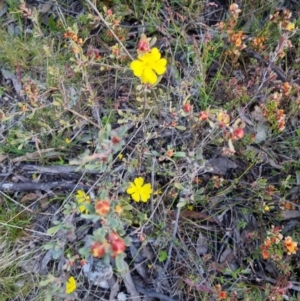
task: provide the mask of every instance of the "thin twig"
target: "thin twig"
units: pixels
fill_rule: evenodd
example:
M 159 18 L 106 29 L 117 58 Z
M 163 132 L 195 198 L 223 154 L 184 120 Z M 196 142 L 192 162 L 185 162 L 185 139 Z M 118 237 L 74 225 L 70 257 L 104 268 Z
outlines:
M 124 269 L 126 272 L 122 274 L 123 281 L 125 285 L 127 290 L 130 294 L 131 295 L 131 299 L 137 301 L 141 301 L 141 299 L 133 281 L 130 273 L 128 264 L 125 261 L 124 264 Z
M 255 280 L 255 281 L 260 282 L 265 282 L 265 281 L 269 282 L 273 284 L 277 284 L 278 282 L 279 281 L 270 277 L 258 278 L 258 276 Z M 294 290 L 300 292 L 300 287 L 294 284 L 294 283 L 298 283 L 299 282 L 289 281 L 290 284 L 291 282 L 291 286 L 287 288 L 290 290 Z
M 87 118 L 87 117 L 84 116 L 69 108 L 68 108 L 65 106 L 64 108 L 72 113 L 77 116 L 85 120 L 96 127 L 96 128 L 101 129 L 101 126 L 100 126 Z
M 254 51 L 246 49 L 242 50 L 248 55 L 253 58 L 262 62 L 277 74 L 278 77 L 281 81 L 286 82 L 287 80 L 286 76 L 283 71 L 272 62 L 269 61 L 265 59 L 258 53 Z
M 78 168 L 78 166 L 61 165 L 51 166 L 28 165 L 24 165 L 21 167 L 22 171 L 29 173 L 37 173 L 46 174 L 57 175 L 57 174 L 61 175 L 82 174 L 82 173 L 89 174 L 98 174 L 103 173 L 97 170 L 90 170 L 83 168 Z
M 30 182 L 22 183 L 4 183 L 0 184 L 0 193 L 3 194 L 2 191 L 11 192 L 21 192 L 39 190 L 49 192 L 53 189 L 72 190 L 75 188 L 77 189 L 88 190 L 90 189 L 90 186 L 71 183 L 67 183 L 59 181 L 55 182 L 37 183 Z M 20 203 L 20 206 L 25 207 L 21 205 Z
M 170 301 L 175 301 L 174 299 L 163 294 L 153 291 L 149 291 L 136 284 L 135 286 L 138 292 L 139 292 L 149 297 L 157 298 L 161 300 Z
M 49 236 L 49 237 L 52 236 L 52 235 L 42 232 L 37 231 L 30 229 L 18 226 L 5 223 L 1 222 L 0 221 L 0 225 L 7 227 L 23 230 L 38 234 L 40 235 Z
M 32 210 L 16 201 L 7 195 L 3 192 L 1 191 L 1 187 L 0 190 L 0 194 L 2 195 L 7 199 L 8 199 L 17 205 L 20 206 L 27 211 L 33 212 Z M 4 185 L 2 184 L 0 184 L 0 185 Z
M 152 188 L 154 187 L 155 175 L 154 168 L 155 170 L 155 164 L 156 162 L 155 158 L 152 158 L 152 165 L 151 178 L 151 182 Z M 155 211 L 154 210 L 154 207 L 153 194 L 151 194 L 151 212 Z
M 94 4 L 92 4 L 90 0 L 86 0 L 87 3 L 93 8 L 95 12 L 103 23 L 104 23 L 107 28 L 114 37 L 118 42 L 130 59 L 133 60 L 133 58 L 124 45 L 117 36 L 114 32 L 110 27 L 106 21 L 103 17 L 102 15 Z
M 175 238 L 177 233 L 179 220 L 181 209 L 181 207 L 178 207 L 177 210 L 175 223 L 172 237 L 172 241 L 171 241 L 168 253 L 168 257 L 164 267 L 164 271 L 166 272 L 172 256 L 172 252 Z

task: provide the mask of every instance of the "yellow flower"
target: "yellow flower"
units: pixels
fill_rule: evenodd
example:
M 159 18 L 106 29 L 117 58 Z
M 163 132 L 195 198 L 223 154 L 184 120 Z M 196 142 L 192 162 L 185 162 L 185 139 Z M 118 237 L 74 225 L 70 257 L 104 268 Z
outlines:
M 291 31 L 293 31 L 295 28 L 295 24 L 290 22 L 286 25 L 285 29 Z
M 139 55 L 138 54 L 138 59 L 133 61 L 130 65 L 131 70 L 133 71 L 134 75 L 140 78 L 142 82 L 142 83 L 155 85 L 154 84 L 158 81 L 158 76 L 156 75 L 161 75 L 165 73 L 166 71 L 167 60 L 163 58 L 161 58 L 161 55 L 157 47 L 150 50 L 152 51 Z
M 194 210 L 194 206 L 192 204 L 188 204 L 190 205 L 187 205 L 187 210 L 192 211 Z
M 121 214 L 123 211 L 123 209 L 121 205 L 117 205 L 114 209 L 115 213 L 119 215 L 121 215 Z
M 76 285 L 76 281 L 74 277 L 70 277 L 66 283 L 66 293 L 69 294 L 70 294 L 75 291 L 77 286 Z
M 84 204 L 90 204 L 90 197 L 82 190 L 78 190 L 76 196 L 76 200 L 78 204 L 83 204 L 79 206 L 78 210 L 82 213 L 88 213 L 88 211 L 85 207 Z
M 229 126 L 230 120 L 230 116 L 224 111 L 220 111 L 222 112 L 219 112 L 217 116 L 217 120 L 219 121 L 221 127 Z
M 146 202 L 149 199 L 152 192 L 151 184 L 147 183 L 149 184 L 142 185 L 144 184 L 144 179 L 141 177 L 139 177 L 134 180 L 135 181 L 130 183 L 130 187 L 126 190 L 127 193 L 131 195 L 132 199 L 137 202 L 142 201 L 142 202 Z

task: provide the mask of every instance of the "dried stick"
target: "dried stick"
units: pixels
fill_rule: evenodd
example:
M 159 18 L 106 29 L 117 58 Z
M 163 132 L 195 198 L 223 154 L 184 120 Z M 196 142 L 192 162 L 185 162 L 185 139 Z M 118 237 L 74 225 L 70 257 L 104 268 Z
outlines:
M 124 45 L 117 36 L 103 17 L 102 15 L 94 4 L 92 4 L 90 0 L 86 0 L 86 1 L 93 9 L 100 19 L 105 25 L 110 32 L 114 37 L 120 45 L 131 60 L 133 60 L 133 58 Z
M 177 233 L 179 220 L 181 210 L 180 206 L 178 209 L 177 207 L 176 219 L 174 228 L 172 237 L 172 241 L 171 241 L 169 249 L 168 254 L 167 262 L 165 263 L 164 270 L 166 272 L 171 259 L 173 247 L 175 238 Z
M 91 186 L 77 184 L 73 183 L 67 183 L 63 182 L 59 181 L 61 182 L 57 182 L 35 183 L 31 182 L 21 183 L 1 183 L 0 186 L 0 191 L 11 192 L 21 192 L 39 190 L 50 192 L 54 189 L 69 190 L 80 189 L 85 190 L 89 190 Z
M 138 292 L 140 292 L 140 293 L 145 295 L 149 297 L 157 298 L 161 300 L 170 301 L 175 301 L 174 299 L 163 294 L 153 291 L 149 291 L 136 284 L 135 286 Z
M 271 70 L 272 70 L 276 73 L 278 77 L 281 81 L 286 82 L 287 80 L 286 76 L 282 70 L 278 67 L 274 65 L 274 63 L 269 61 L 265 59 L 258 53 L 254 51 L 246 49 L 242 50 L 248 55 L 253 58 L 262 62 L 267 66 L 269 66 Z

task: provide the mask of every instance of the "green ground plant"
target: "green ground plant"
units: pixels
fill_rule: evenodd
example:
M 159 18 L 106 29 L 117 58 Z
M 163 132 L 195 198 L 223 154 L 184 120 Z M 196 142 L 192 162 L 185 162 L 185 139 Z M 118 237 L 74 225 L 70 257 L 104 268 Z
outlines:
M 37 1 L 11 0 L 1 6 L 0 57 L 1 144 L 0 149 L 1 178 L 0 239 L 0 300 L 84 300 L 94 295 L 100 300 L 124 300 L 122 289 L 130 298 L 139 300 L 145 291 L 135 279 L 140 278 L 147 284 L 150 278 L 159 295 L 151 296 L 167 300 L 297 300 L 300 290 L 297 283 L 299 253 L 297 243 L 300 237 L 298 223 L 299 110 L 298 61 L 299 17 L 294 12 L 296 3 L 283 9 L 266 0 L 248 1 L 223 5 L 206 1 L 81 1 L 79 10 L 72 1 L 50 1 L 37 5 Z M 108 271 L 103 285 L 91 279 L 90 272 L 100 262 Z M 111 289 L 123 280 L 123 288 Z

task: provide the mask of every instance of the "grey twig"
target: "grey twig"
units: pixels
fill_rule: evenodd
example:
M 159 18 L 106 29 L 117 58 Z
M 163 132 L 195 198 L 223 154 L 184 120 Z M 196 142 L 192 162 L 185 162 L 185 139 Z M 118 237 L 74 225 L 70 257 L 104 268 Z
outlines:
M 274 63 L 269 61 L 265 59 L 258 53 L 257 52 L 246 49 L 244 49 L 244 53 L 245 52 L 251 57 L 262 62 L 267 66 L 270 66 L 270 70 L 271 69 L 276 73 L 278 77 L 281 81 L 286 82 L 287 80 L 285 73 L 278 67 L 274 65 Z
M 174 299 L 163 294 L 153 291 L 149 291 L 140 286 L 136 284 L 135 286 L 138 292 L 140 292 L 140 293 L 150 297 L 157 298 L 161 300 L 170 301 L 175 301 Z
M 53 166 L 46 166 L 32 165 L 26 164 L 28 165 L 24 165 L 21 167 L 23 171 L 30 173 L 37 173 L 35 172 L 46 174 L 62 174 L 81 173 L 100 173 L 97 171 L 90 171 L 86 169 L 82 168 L 79 169 L 78 166 L 61 165 Z
M 91 186 L 77 184 L 75 183 L 69 183 L 58 181 L 56 182 L 34 183 L 33 182 L 19 183 L 1 183 L 0 186 L 0 191 L 8 192 L 20 192 L 31 191 L 40 190 L 44 191 L 49 192 L 54 189 L 69 190 L 80 189 L 85 190 L 89 190 Z
M 168 253 L 168 257 L 166 262 L 164 266 L 164 271 L 166 272 L 172 256 L 172 252 L 175 238 L 176 238 L 176 234 L 178 229 L 178 224 L 181 210 L 180 206 L 179 208 L 177 208 L 176 216 L 176 220 L 175 223 L 172 237 L 172 241 L 171 241 Z
M 141 299 L 133 281 L 130 273 L 128 264 L 125 261 L 124 263 L 125 267 L 125 271 L 128 271 L 122 275 L 123 280 L 127 290 L 131 296 L 131 299 L 137 301 L 141 301 Z

